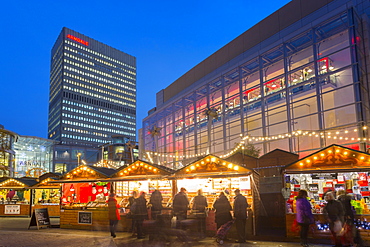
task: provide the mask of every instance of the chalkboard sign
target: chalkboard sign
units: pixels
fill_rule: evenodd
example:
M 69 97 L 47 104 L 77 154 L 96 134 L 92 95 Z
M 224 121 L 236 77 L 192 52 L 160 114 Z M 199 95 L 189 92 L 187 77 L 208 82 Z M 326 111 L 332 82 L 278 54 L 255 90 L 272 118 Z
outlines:
M 92 224 L 92 212 L 79 211 L 78 214 L 78 223 L 81 224 Z
M 38 229 L 43 226 L 50 227 L 50 220 L 47 208 L 38 208 L 40 209 L 35 209 L 32 214 L 31 220 L 29 225 L 28 229 L 32 226 L 36 226 Z

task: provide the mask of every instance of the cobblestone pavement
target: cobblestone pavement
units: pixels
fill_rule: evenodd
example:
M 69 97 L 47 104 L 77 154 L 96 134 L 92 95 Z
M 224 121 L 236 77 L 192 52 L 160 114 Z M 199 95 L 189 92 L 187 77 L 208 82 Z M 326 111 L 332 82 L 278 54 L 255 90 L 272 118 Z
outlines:
M 43 228 L 37 229 L 35 226 L 28 229 L 30 218 L 12 218 L 0 217 L 0 247 L 85 247 L 87 246 L 106 247 L 177 247 L 204 246 L 208 247 L 215 246 L 222 246 L 231 247 L 246 246 L 283 247 L 300 246 L 299 243 L 256 241 L 248 241 L 244 244 L 239 244 L 226 241 L 223 245 L 217 244 L 214 238 L 206 238 L 199 241 L 190 239 L 190 242 L 182 242 L 175 237 L 169 237 L 167 241 L 151 241 L 147 238 L 138 240 L 126 232 L 118 232 L 115 239 L 111 238 L 109 232 L 103 231 L 89 231 L 53 228 Z M 320 245 L 316 244 L 311 247 L 317 247 L 330 246 L 328 245 Z M 56 222 L 60 219 L 52 219 L 51 222 Z

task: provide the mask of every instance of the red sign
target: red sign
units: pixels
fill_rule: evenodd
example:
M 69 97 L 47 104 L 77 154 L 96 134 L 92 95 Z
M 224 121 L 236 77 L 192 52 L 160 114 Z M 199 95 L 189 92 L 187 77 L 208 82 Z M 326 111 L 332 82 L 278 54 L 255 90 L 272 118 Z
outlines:
M 67 38 L 69 38 L 73 40 L 78 42 L 87 46 L 89 45 L 89 42 L 88 42 L 76 37 L 69 34 L 68 33 Z

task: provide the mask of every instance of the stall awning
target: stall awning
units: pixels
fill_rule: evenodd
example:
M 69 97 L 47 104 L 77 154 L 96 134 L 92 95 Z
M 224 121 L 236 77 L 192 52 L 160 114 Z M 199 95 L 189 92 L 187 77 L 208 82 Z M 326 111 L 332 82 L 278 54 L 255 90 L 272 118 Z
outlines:
M 212 155 L 207 155 L 207 156 L 196 161 L 182 168 L 173 174 L 171 177 L 175 178 L 184 177 L 225 177 L 247 175 L 252 173 L 252 170 L 240 165 L 235 164 Z
M 117 170 L 109 168 L 102 167 L 98 167 L 87 165 L 81 165 L 76 168 L 73 169 L 61 177 L 61 180 L 99 180 L 108 178 L 115 173 L 116 173 Z
M 174 172 L 172 169 L 147 162 L 145 161 L 138 160 L 128 166 L 122 167 L 119 169 L 117 171 L 113 176 L 112 174 L 112 179 L 118 179 L 118 178 L 126 180 L 133 180 L 136 178 L 134 177 L 143 178 L 150 176 L 156 177 L 167 176 L 168 176 Z
M 370 154 L 349 148 L 334 144 L 323 149 L 305 157 L 297 161 L 286 166 L 283 170 L 284 173 L 299 173 L 304 172 L 317 173 L 330 171 L 343 172 L 357 170 L 357 171 L 366 170 L 370 170 Z
M 32 186 L 36 184 L 37 183 L 36 179 L 32 178 L 9 178 L 7 179 L 6 179 L 1 182 L 0 183 L 0 188 L 23 188 Z

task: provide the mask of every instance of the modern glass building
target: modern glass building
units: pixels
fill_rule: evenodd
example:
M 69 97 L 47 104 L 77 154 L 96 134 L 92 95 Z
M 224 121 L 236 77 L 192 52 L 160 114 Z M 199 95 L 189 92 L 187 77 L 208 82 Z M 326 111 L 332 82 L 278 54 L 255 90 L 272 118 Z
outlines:
M 38 177 L 43 174 L 49 172 L 54 172 L 53 161 L 53 146 L 55 143 L 55 141 L 38 137 L 28 136 L 20 136 L 17 142 L 14 143 L 15 158 L 14 171 L 14 177 L 22 177 L 26 176 L 31 177 Z
M 96 147 L 109 141 L 112 135 L 126 135 L 131 141 L 136 141 L 136 58 L 77 32 L 64 27 L 52 49 L 51 56 L 50 84 L 48 128 L 48 138 L 59 141 L 63 144 Z
M 247 144 L 252 144 L 264 154 L 278 148 L 304 156 L 334 143 L 364 151 L 368 148 L 369 100 L 368 59 L 369 43 L 368 39 L 370 6 L 369 1 L 329 0 L 293 0 L 257 24 L 200 63 L 166 88 L 157 93 L 157 104 L 143 121 L 141 144 L 143 158 L 175 168 L 184 165 L 190 159 L 209 153 L 224 157 L 229 155 L 235 150 Z
M 14 143 L 18 140 L 19 136 L 15 133 L 11 131 L 4 129 L 4 125 L 0 125 L 0 178 L 3 177 L 12 177 L 14 174 L 14 168 L 15 164 L 14 159 L 15 155 L 14 148 Z

